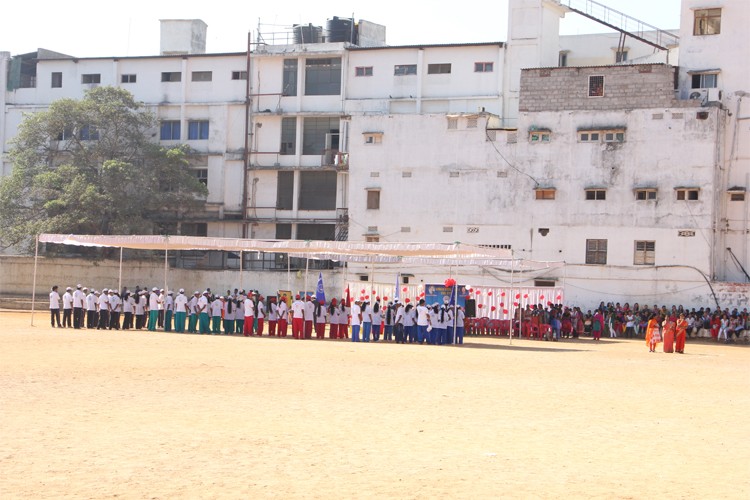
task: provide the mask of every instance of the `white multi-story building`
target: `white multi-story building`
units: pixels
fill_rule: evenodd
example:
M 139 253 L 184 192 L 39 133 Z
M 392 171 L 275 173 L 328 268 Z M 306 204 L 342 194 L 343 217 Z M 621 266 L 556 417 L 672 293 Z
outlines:
M 519 258 L 566 262 L 566 267 L 520 277 L 523 286 L 552 285 L 564 288 L 566 301 L 591 304 L 606 301 L 706 304 L 711 296 L 706 282 L 749 281 L 748 209 L 750 110 L 745 94 L 750 87 L 749 69 L 742 63 L 750 54 L 743 28 L 750 20 L 750 6 L 742 0 L 683 0 L 679 34 L 651 29 L 625 34 L 560 37 L 558 20 L 580 1 L 510 0 L 508 42 L 387 47 L 384 27 L 364 21 L 334 20 L 341 29 L 324 41 L 320 28 L 298 26 L 293 44 L 256 43 L 247 53 L 203 54 L 206 26 L 197 20 L 163 24 L 162 55 L 145 57 L 75 58 L 44 52 L 14 57 L 0 52 L 0 79 L 6 77 L 0 137 L 5 152 L 25 112 L 43 109 L 59 97 L 80 97 L 91 85 L 121 85 L 153 109 L 162 123 L 154 135 L 166 144 L 185 141 L 195 149 L 194 169 L 209 188 L 206 210 L 180 222 L 180 233 L 229 237 L 461 242 L 511 248 Z M 461 270 L 475 284 L 507 280 L 502 271 L 477 268 Z M 417 282 L 443 281 L 444 270 L 400 269 Z M 373 277 L 371 268 L 351 264 L 349 274 L 389 283 L 394 273 Z M 260 268 L 288 267 L 272 256 L 246 264 Z

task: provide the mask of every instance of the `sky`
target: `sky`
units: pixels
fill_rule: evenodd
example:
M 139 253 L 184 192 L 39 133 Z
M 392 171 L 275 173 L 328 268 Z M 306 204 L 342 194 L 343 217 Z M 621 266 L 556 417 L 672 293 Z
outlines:
M 0 51 L 8 51 L 13 55 L 31 52 L 43 48 L 78 57 L 136 56 L 155 55 L 159 53 L 159 19 L 201 19 L 207 23 L 207 53 L 245 52 L 249 32 L 257 33 L 260 20 L 262 33 L 284 30 L 294 24 L 312 24 L 325 27 L 326 20 L 334 16 L 368 20 L 386 26 L 386 42 L 390 45 L 488 42 L 507 41 L 508 0 L 462 0 L 457 3 L 461 8 L 448 8 L 449 3 L 383 0 L 366 2 L 323 0 L 250 1 L 224 0 L 133 0 L 117 3 L 70 0 L 64 2 L 11 1 L 3 6 L 0 22 Z M 680 0 L 598 0 L 610 7 L 661 29 L 679 29 Z M 561 23 L 561 34 L 578 34 L 607 31 L 606 27 L 569 13 Z

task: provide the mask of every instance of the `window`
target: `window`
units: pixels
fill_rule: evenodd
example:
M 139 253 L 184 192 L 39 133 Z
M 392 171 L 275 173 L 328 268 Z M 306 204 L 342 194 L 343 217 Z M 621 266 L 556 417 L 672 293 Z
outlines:
M 207 140 L 209 137 L 209 120 L 203 120 L 199 121 L 188 121 L 188 140 Z
M 720 34 L 721 22 L 721 8 L 715 8 L 713 9 L 697 9 L 694 13 L 694 35 L 711 35 Z
M 697 201 L 699 198 L 699 189 L 695 188 L 677 188 L 676 191 L 676 199 L 679 201 Z
M 745 194 L 743 191 L 742 193 L 738 192 L 733 192 L 735 193 L 730 193 L 730 201 L 745 201 Z
M 181 225 L 181 234 L 188 236 L 200 236 L 204 237 L 207 236 L 207 223 L 187 223 L 183 222 Z
M 610 132 L 603 132 L 603 138 L 604 142 L 624 142 L 624 132 L 618 131 L 612 131 Z
M 194 82 L 208 82 L 212 81 L 212 71 L 193 71 L 190 79 Z
M 428 64 L 428 74 L 451 74 L 451 63 L 442 63 L 440 64 Z
M 599 97 L 604 96 L 604 76 L 589 76 L 588 85 L 588 97 Z
M 536 188 L 535 191 L 535 200 L 554 200 L 556 195 L 556 190 L 553 188 Z
M 373 189 L 369 189 L 367 192 L 367 210 L 376 210 L 380 209 L 380 190 Z
M 607 262 L 607 239 L 586 239 L 586 264 L 592 264 L 605 265 Z
M 363 133 L 365 145 L 366 144 L 381 144 L 382 142 L 382 138 L 383 134 L 381 133 Z
M 458 119 L 456 118 L 448 118 L 447 128 L 450 130 L 456 130 L 458 127 Z
M 61 88 L 62 86 L 62 73 L 60 72 L 52 72 L 51 75 L 51 87 L 54 88 Z
M 359 77 L 368 76 L 373 76 L 373 68 L 372 66 L 368 66 L 366 67 L 356 67 L 355 70 L 355 76 Z
M 466 128 L 477 128 L 478 126 L 478 118 L 474 117 L 469 117 L 471 118 L 467 118 L 467 123 Z
M 550 143 L 550 131 L 530 131 L 529 136 L 529 142 L 536 143 L 541 142 Z
M 559 51 L 558 66 L 561 67 L 566 67 L 568 64 L 568 52 L 566 51 L 561 51 L 560 53 Z
M 657 189 L 635 189 L 635 197 L 637 201 L 653 201 L 657 199 Z
M 294 117 L 286 117 L 282 119 L 281 136 L 280 155 L 296 155 L 296 129 L 297 119 Z
M 305 95 L 338 95 L 341 91 L 341 58 L 323 58 L 319 59 L 307 59 L 305 71 Z
M 176 120 L 166 120 L 161 122 L 160 129 L 160 140 L 180 140 L 181 128 L 180 121 Z
M 200 168 L 196 169 L 191 170 L 195 176 L 198 180 L 198 181 L 207 186 L 208 184 L 208 169 L 206 168 Z
M 247 80 L 247 71 L 232 71 L 231 75 L 231 79 L 234 80 Z
M 474 67 L 474 71 L 477 72 L 493 72 L 494 67 L 494 63 L 490 62 L 475 62 Z
M 556 281 L 554 280 L 549 280 L 535 279 L 534 282 L 534 286 L 537 287 L 555 287 L 556 285 Z
M 606 200 L 606 189 L 585 189 L 586 200 Z
M 634 265 L 655 265 L 655 241 L 635 241 L 634 261 L 633 262 Z
M 293 210 L 294 172 L 289 171 L 279 171 L 277 174 L 277 195 L 276 208 L 280 210 Z
M 164 82 L 180 82 L 181 80 L 181 73 L 179 72 L 162 72 L 161 75 L 161 81 Z
M 691 86 L 693 89 L 712 88 L 716 88 L 718 83 L 718 74 L 714 73 L 696 73 L 692 75 L 691 82 Z
M 588 132 L 579 132 L 579 142 L 600 142 L 600 132 L 586 131 Z
M 73 138 L 74 136 L 72 127 L 65 127 L 62 132 L 58 134 L 57 139 L 58 141 L 69 140 Z
M 310 240 L 335 241 L 335 224 L 297 224 L 297 239 L 302 240 Z
M 618 63 L 622 63 L 627 61 L 628 59 L 628 50 L 623 50 L 621 51 L 617 50 L 615 56 L 615 62 Z
M 95 126 L 85 125 L 80 129 L 79 135 L 81 140 L 85 141 L 92 140 L 99 140 L 99 133 Z
M 137 75 L 135 74 L 122 74 L 121 77 L 121 83 L 136 83 Z
M 339 130 L 340 119 L 336 117 L 322 117 L 320 118 L 306 117 L 303 123 L 303 155 L 321 155 L 327 150 L 338 150 Z
M 84 84 L 97 84 L 101 83 L 101 75 L 99 74 L 83 74 L 81 78 L 81 83 Z
M 394 65 L 394 76 L 398 76 L 415 75 L 417 74 L 417 64 L 411 64 L 409 65 Z
M 284 223 L 286 224 L 276 224 L 276 232 L 275 239 L 291 239 L 292 235 L 292 224 Z
M 298 63 L 297 59 L 285 59 L 283 65 L 283 81 L 282 94 L 285 96 L 297 96 L 298 68 Z
M 304 171 L 299 174 L 300 183 L 299 192 L 299 204 L 298 208 L 301 210 L 335 210 L 336 206 L 336 197 L 337 175 L 336 171 L 308 172 Z
M 380 242 L 379 236 L 366 235 L 365 237 L 365 241 L 368 242 Z

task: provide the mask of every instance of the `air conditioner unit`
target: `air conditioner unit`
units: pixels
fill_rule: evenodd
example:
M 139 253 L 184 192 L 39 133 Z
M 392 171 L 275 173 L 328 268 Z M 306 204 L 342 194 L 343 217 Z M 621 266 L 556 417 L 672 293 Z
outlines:
M 717 102 L 721 101 L 722 95 L 722 93 L 720 89 L 714 88 L 705 89 L 707 90 L 707 102 Z
M 689 95 L 689 100 L 697 100 L 703 104 L 707 101 L 708 93 L 708 89 L 692 89 Z

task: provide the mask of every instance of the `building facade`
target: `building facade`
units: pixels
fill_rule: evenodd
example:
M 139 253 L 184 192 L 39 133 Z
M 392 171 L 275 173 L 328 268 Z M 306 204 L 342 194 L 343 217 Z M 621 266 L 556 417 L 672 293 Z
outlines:
M 202 54 L 201 22 L 167 26 L 160 56 L 116 58 L 71 58 L 48 52 L 25 57 L 0 53 L 0 78 L 5 78 L 0 136 L 5 152 L 25 113 L 37 111 L 60 97 L 78 97 L 94 85 L 121 85 L 150 107 L 161 120 L 153 138 L 166 144 L 187 142 L 195 151 L 192 168 L 210 190 L 204 212 L 190 214 L 176 229 L 182 234 L 228 237 L 370 241 L 452 241 L 509 248 L 520 258 L 567 263 L 565 267 L 513 277 L 521 285 L 564 287 L 566 301 L 593 304 L 603 301 L 709 303 L 709 281 L 750 282 L 746 188 L 750 183 L 750 106 L 745 99 L 750 83 L 746 60 L 750 53 L 742 28 L 750 19 L 750 6 L 740 0 L 683 0 L 678 45 L 659 50 L 630 36 L 559 37 L 559 18 L 572 14 L 561 1 L 511 0 L 507 42 L 387 47 L 384 28 L 364 20 L 349 29 L 350 38 L 323 37 L 313 26 L 297 28 L 295 43 L 273 44 L 260 37 L 244 53 Z M 504 271 L 476 268 L 460 270 L 475 285 L 509 281 Z M 347 272 L 364 280 L 389 282 L 395 273 L 352 264 Z M 401 269 L 417 283 L 443 282 L 445 269 Z M 287 269 L 288 262 L 275 256 L 256 256 L 244 268 Z

